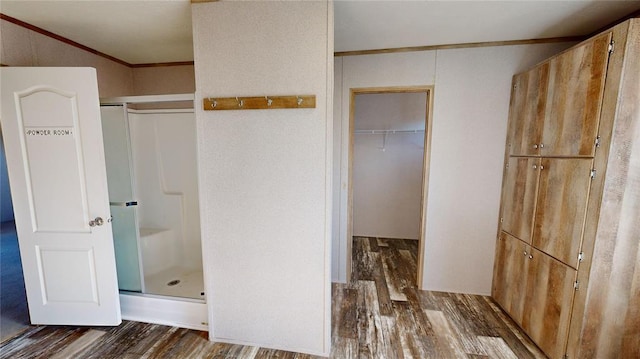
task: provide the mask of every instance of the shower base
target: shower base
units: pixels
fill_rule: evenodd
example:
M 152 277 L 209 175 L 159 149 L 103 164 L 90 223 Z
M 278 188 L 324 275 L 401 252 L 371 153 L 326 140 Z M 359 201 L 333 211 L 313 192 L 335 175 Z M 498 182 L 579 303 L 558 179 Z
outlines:
M 120 300 L 122 319 L 127 320 L 172 326 L 205 331 L 209 330 L 208 324 L 207 305 L 203 300 L 198 300 L 186 298 L 171 297 L 161 296 L 131 292 L 120 292 Z
M 203 275 L 202 270 L 196 270 L 179 267 L 173 267 L 149 276 L 145 276 L 145 292 L 149 294 L 196 299 L 205 300 Z

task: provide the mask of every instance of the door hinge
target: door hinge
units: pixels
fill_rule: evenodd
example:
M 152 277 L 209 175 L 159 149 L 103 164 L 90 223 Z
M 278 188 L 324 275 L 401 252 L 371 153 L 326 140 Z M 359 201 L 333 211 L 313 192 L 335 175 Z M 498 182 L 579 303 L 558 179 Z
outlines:
M 610 54 L 614 52 L 615 46 L 615 41 L 613 40 L 612 39 L 608 46 L 608 53 Z
M 574 283 L 574 288 L 576 291 L 579 290 L 579 282 L 577 279 Z
M 584 253 L 582 252 L 581 251 L 578 255 L 578 261 L 581 262 L 582 262 L 584 257 Z
M 601 142 L 600 141 L 601 137 L 599 136 L 597 136 L 595 140 L 595 147 L 598 148 L 601 146 Z
M 591 169 L 590 174 L 590 178 L 593 179 L 596 177 L 596 169 Z

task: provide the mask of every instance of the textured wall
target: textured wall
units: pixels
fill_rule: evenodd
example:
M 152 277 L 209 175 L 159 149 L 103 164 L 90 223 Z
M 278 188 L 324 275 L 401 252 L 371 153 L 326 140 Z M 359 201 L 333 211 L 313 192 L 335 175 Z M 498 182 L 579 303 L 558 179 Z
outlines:
M 192 6 L 196 72 L 196 104 L 204 97 L 249 96 L 315 94 L 317 108 L 311 109 L 229 111 L 203 111 L 199 104 L 196 108 L 200 196 L 204 263 L 212 340 L 243 343 L 328 356 L 330 343 L 330 275 L 331 175 L 333 27 L 332 5 L 325 1 L 297 2 L 230 2 L 196 3 Z

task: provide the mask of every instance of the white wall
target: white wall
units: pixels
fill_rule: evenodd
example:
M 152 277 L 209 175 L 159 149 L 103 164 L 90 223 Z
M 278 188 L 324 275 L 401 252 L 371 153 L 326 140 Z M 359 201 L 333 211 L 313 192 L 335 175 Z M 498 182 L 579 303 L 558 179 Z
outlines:
M 511 80 L 511 76 L 572 45 L 572 43 L 560 43 L 459 49 L 336 58 L 336 66 L 342 66 L 341 118 L 336 120 L 341 122 L 341 165 L 333 169 L 341 171 L 339 208 L 340 212 L 339 228 L 340 238 L 334 237 L 333 245 L 339 247 L 339 257 L 333 259 L 333 280 L 343 282 L 346 278 L 346 239 L 348 171 L 349 88 L 391 86 L 434 85 L 434 106 L 428 196 L 425 229 L 425 261 L 422 289 L 481 294 L 490 294 L 506 131 Z
M 205 278 L 212 340 L 248 344 L 322 355 L 329 355 L 331 322 L 330 253 L 332 133 L 332 102 L 333 16 L 331 3 L 323 1 L 299 2 L 230 2 L 195 3 L 192 7 L 196 72 L 196 104 L 204 97 L 316 94 L 316 109 L 229 111 L 204 111 L 197 106 L 198 157 Z
M 378 134 L 356 133 L 354 138 L 353 167 L 353 236 L 360 236 L 413 239 L 418 239 L 420 234 L 420 208 L 422 196 L 423 159 L 424 147 L 424 133 L 402 133 Z M 355 98 L 355 130 L 424 130 L 425 122 L 427 97 L 424 93 L 413 93 L 359 94 Z

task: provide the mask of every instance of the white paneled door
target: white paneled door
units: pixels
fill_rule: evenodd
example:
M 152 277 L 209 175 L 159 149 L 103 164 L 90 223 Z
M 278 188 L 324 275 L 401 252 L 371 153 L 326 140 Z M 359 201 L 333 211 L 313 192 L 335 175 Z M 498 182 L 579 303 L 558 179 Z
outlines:
M 4 141 L 29 310 L 32 324 L 99 325 L 119 325 L 121 319 L 108 195 L 96 73 L 94 68 L 17 68 L 10 67 L 0 69 L 2 134 Z

